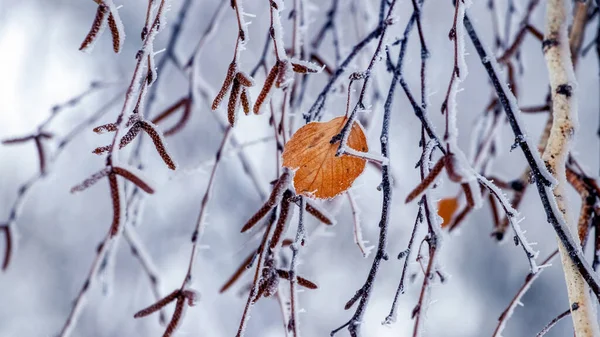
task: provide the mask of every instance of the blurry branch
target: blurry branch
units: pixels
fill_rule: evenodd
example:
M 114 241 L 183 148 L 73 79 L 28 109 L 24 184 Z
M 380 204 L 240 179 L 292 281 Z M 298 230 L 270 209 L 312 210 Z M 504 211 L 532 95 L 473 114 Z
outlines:
M 360 214 L 360 210 L 356 201 L 355 200 L 356 198 L 351 191 L 346 192 L 350 207 L 351 207 L 352 214 L 354 226 L 354 240 L 364 258 L 367 258 L 374 247 L 365 245 L 369 242 L 363 239 L 361 224 Z
M 169 37 L 165 48 L 165 52 L 156 65 L 156 72 L 161 73 L 166 68 L 167 62 L 171 61 L 179 69 L 181 69 L 180 61 L 175 54 L 175 47 L 181 36 L 181 28 L 185 21 L 187 13 L 192 11 L 189 9 L 192 3 L 192 0 L 184 0 L 178 12 L 177 18 L 172 25 Z M 154 84 L 148 88 L 147 101 L 143 113 L 145 117 L 149 118 L 150 111 L 151 111 L 156 98 L 156 94 L 162 77 L 157 77 Z M 142 36 L 142 41 L 144 40 L 148 32 L 147 32 L 149 24 L 148 23 L 144 26 Z M 151 3 L 155 1 L 148 1 Z
M 536 273 L 529 273 L 525 278 L 524 282 L 510 302 L 508 306 L 502 313 L 498 319 L 498 324 L 495 329 L 491 337 L 500 337 L 508 321 L 512 316 L 516 307 L 522 303 L 521 300 L 525 294 L 530 288 L 533 283 L 541 274 L 541 273 L 545 268 L 550 266 L 552 261 L 558 254 L 558 250 L 556 250 L 548 256 L 542 263 L 542 268 Z
M 131 224 L 132 218 L 126 225 L 124 229 L 124 236 L 130 247 L 131 253 L 139 262 L 150 283 L 151 290 L 156 300 L 158 300 L 162 297 L 160 293 L 160 287 L 159 276 L 155 266 L 149 255 L 145 250 L 145 249 L 133 228 Z M 159 313 L 159 321 L 162 325 L 166 324 L 166 313 L 161 309 Z
M 186 125 L 189 120 L 191 115 L 192 105 L 192 98 L 188 96 L 181 99 L 169 107 L 161 113 L 152 119 L 152 124 L 157 124 L 163 120 L 169 117 L 177 111 L 179 110 L 183 110 L 181 116 L 177 122 L 172 126 L 163 132 L 164 137 L 168 137 L 180 131 Z
M 109 233 L 100 243 L 97 248 L 96 255 L 93 260 L 91 267 L 81 289 L 75 299 L 71 310 L 58 336 L 59 337 L 67 337 L 71 335 L 84 307 L 90 289 L 94 284 L 96 280 L 95 276 L 101 266 L 105 256 L 115 243 L 116 241 Z
M 256 191 L 261 199 L 265 199 L 267 197 L 267 193 L 254 167 L 245 151 L 238 151 L 238 159 L 240 160 L 244 174 L 248 176 L 254 186 Z M 214 93 L 210 87 L 205 83 L 201 83 L 198 87 L 199 94 L 204 98 L 206 102 L 210 102 L 214 96 Z M 220 117 L 220 111 L 214 111 L 213 116 L 216 121 L 219 125 L 220 129 L 224 132 L 230 125 Z M 230 145 L 235 148 L 239 146 L 240 144 L 235 135 L 235 133 L 233 133 L 230 138 Z
M 184 299 L 189 292 L 195 294 L 192 300 L 188 301 L 188 305 L 192 306 L 199 296 L 196 291 L 189 289 L 193 279 L 193 271 L 195 264 L 195 259 L 198 253 L 199 246 L 198 245 L 204 232 L 205 226 L 205 220 L 208 204 L 214 184 L 216 174 L 220 161 L 222 152 L 229 138 L 231 130 L 229 127 L 224 134 L 220 146 L 215 155 L 215 163 L 211 172 L 205 193 L 202 199 L 198 218 L 193 232 L 191 237 L 192 245 L 192 249 L 187 271 L 180 288 L 172 292 L 173 298 L 169 297 L 154 303 L 146 309 L 140 311 L 134 315 L 135 318 L 144 317 L 162 308 L 177 298 L 175 313 L 173 315 L 169 324 L 164 332 L 163 337 L 169 337 L 175 330 L 181 318 L 181 313 L 186 305 Z
M 207 27 L 201 36 L 192 53 L 185 65 L 184 69 L 191 67 L 195 64 L 199 65 L 196 59 L 199 55 L 201 51 L 209 40 L 213 37 L 218 30 L 221 21 L 227 7 L 227 3 L 231 1 L 223 0 L 218 4 L 215 12 L 211 18 L 209 23 Z M 187 10 L 187 8 L 182 8 L 182 11 Z
M 35 185 L 49 175 L 55 162 L 57 161 L 65 148 L 73 139 L 107 113 L 119 100 L 121 93 L 109 100 L 86 119 L 73 127 L 65 135 L 58 139 L 52 138 L 57 145 L 56 149 L 47 156 L 45 152 L 39 151 L 37 153 L 45 158 L 40 157 L 40 165 L 45 168 L 25 182 L 19 188 L 15 200 L 10 209 L 7 221 L 0 226 L 0 229 L 4 234 L 6 242 L 6 249 L 2 265 L 2 270 L 6 270 L 10 264 L 10 259 L 14 254 L 13 249 L 17 245 L 13 244 L 16 236 L 16 223 L 22 211 L 28 196 Z M 105 86 L 94 81 L 88 90 L 63 104 L 54 106 L 49 117 L 38 126 L 38 131 L 37 135 L 44 134 L 51 134 L 45 130 L 49 124 L 57 115 L 61 111 L 66 108 L 76 107 L 83 98 L 96 91 L 96 89 Z M 12 140 L 2 142 L 8 144 L 16 143 Z M 21 139 L 29 138 L 36 136 L 21 137 Z
M 530 24 L 530 19 L 532 14 L 534 10 L 538 5 L 540 1 L 538 0 L 530 0 L 528 4 L 525 12 L 522 19 L 521 19 L 519 31 L 517 33 L 512 44 L 505 49 L 503 54 L 498 58 L 498 63 L 504 64 L 508 63 L 513 56 L 518 53 L 521 46 L 524 40 L 524 38 L 528 32 L 541 38 L 541 34 Z M 507 34 L 506 39 L 510 38 Z

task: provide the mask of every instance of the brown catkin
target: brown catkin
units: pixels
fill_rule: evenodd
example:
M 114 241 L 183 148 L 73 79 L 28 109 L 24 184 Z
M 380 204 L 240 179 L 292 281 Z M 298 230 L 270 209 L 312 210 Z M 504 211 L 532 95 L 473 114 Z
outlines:
M 242 228 L 241 232 L 245 232 L 251 228 L 259 221 L 273 208 L 281 202 L 291 182 L 293 175 L 287 170 L 285 170 L 275 184 L 271 193 L 268 199 L 265 203 L 247 222 Z
M 241 97 L 240 95 L 241 102 L 245 115 L 247 115 L 249 114 L 251 110 L 251 106 L 250 97 L 248 92 L 246 88 L 244 88 L 246 87 L 242 88 Z
M 224 284 L 219 291 L 219 293 L 222 293 L 229 289 L 240 277 L 248 268 L 254 259 L 256 254 L 257 254 L 257 251 L 253 251 L 242 263 L 234 272 L 230 278 Z
M 220 90 L 214 100 L 212 104 L 212 110 L 218 109 L 227 92 L 232 84 L 236 74 L 237 66 L 235 61 L 230 64 L 227 72 L 226 77 Z
M 163 337 L 170 337 L 175 331 L 178 326 L 183 314 L 183 311 L 185 303 L 185 298 L 182 296 L 178 296 L 174 312 L 170 322 L 169 323 L 163 335 Z
M 316 284 L 306 279 L 299 276 L 298 275 L 297 280 L 299 285 L 309 289 L 317 289 L 318 287 Z
M 120 167 L 114 167 L 113 170 L 114 173 L 121 176 L 135 184 L 135 185 L 149 194 L 153 194 L 154 193 L 154 189 L 140 178 L 132 172 L 124 168 Z
M 187 99 L 186 100 L 182 115 L 178 122 L 170 128 L 169 129 L 164 131 L 163 135 L 166 137 L 170 136 L 178 132 L 183 129 L 183 128 L 187 123 L 191 114 L 192 104 L 191 100 Z
M 433 183 L 444 167 L 446 165 L 447 168 L 447 161 L 443 158 L 447 157 L 442 157 L 434 166 L 426 177 L 410 192 L 405 201 L 405 203 L 408 203 L 425 191 L 429 187 L 431 183 Z
M 105 177 L 110 174 L 110 170 L 109 168 L 105 168 L 89 177 L 80 184 L 73 187 L 70 192 L 73 193 L 82 191 L 93 185 L 101 179 Z
M 291 208 L 291 203 L 289 199 L 292 197 L 292 193 L 290 190 L 286 190 L 283 196 L 283 201 L 281 202 L 281 206 L 279 216 L 270 244 L 270 249 L 275 250 L 279 244 L 282 237 L 287 229 L 287 226 L 291 217 L 293 214 L 293 208 Z
M 292 63 L 292 68 L 294 72 L 302 74 L 306 74 L 309 70 L 306 66 L 300 65 L 301 64 Z
M 98 147 L 93 150 L 92 153 L 99 155 L 105 152 L 106 152 L 110 151 L 111 147 L 112 146 L 108 145 L 106 146 Z
M 266 77 L 265 82 L 261 91 L 258 97 L 254 106 L 254 113 L 257 114 L 261 113 L 262 106 L 268 102 L 269 95 L 279 71 L 279 62 L 277 62 L 270 71 Z
M 158 301 L 151 305 L 137 312 L 134 316 L 134 318 L 139 318 L 147 316 L 161 309 L 168 304 L 175 300 L 180 294 L 180 289 L 177 289 L 172 292 Z
M 189 104 L 189 97 L 184 97 L 169 107 L 153 119 L 152 118 L 152 123 L 154 124 L 158 124 L 163 120 L 168 117 L 176 111 L 187 104 Z
M 269 203 L 265 203 L 245 224 L 242 228 L 241 231 L 242 233 L 245 232 L 250 229 L 268 213 L 274 206 L 269 205 Z
M 310 214 L 320 221 L 322 223 L 328 225 L 332 225 L 333 221 L 327 216 L 310 203 L 308 201 L 306 204 L 305 210 Z
M 589 233 L 591 220 L 594 216 L 594 212 L 595 196 L 586 195 L 584 198 L 582 195 L 582 201 L 578 223 L 578 232 L 579 238 L 581 242 L 585 242 L 587 238 Z
M 236 121 L 236 117 L 239 105 L 240 99 L 241 90 L 241 86 L 240 82 L 236 79 L 234 79 L 228 103 L 228 120 L 231 127 L 234 127 Z
M 113 207 L 113 219 L 110 231 L 110 236 L 112 237 L 116 235 L 119 231 L 120 227 L 121 213 L 121 209 L 120 196 L 117 177 L 115 173 L 110 173 L 108 176 L 110 188 L 111 196 Z
M 154 144 L 157 151 L 167 166 L 172 170 L 176 170 L 176 165 L 168 153 L 165 146 L 164 146 L 162 138 L 156 129 L 149 123 L 145 121 L 140 122 L 141 127 L 151 138 Z
M 108 123 L 94 128 L 93 131 L 94 132 L 98 134 L 101 134 L 107 132 L 115 132 L 117 129 L 117 127 L 115 123 Z
M 141 129 L 140 124 L 139 122 L 136 122 L 121 139 L 120 141 L 119 148 L 123 148 L 136 138 L 139 133 Z
M 113 45 L 113 49 L 115 53 L 119 53 L 121 49 L 121 39 L 118 27 L 114 17 L 112 13 L 111 13 L 108 18 L 108 25 L 111 32 L 112 39 Z
M 240 82 L 240 84 L 246 87 L 250 87 L 254 86 L 255 82 L 254 79 L 244 72 L 243 71 L 239 71 L 236 75 L 236 79 Z
M 83 50 L 89 47 L 94 41 L 98 36 L 99 33 L 102 29 L 105 23 L 106 18 L 109 11 L 109 7 L 103 4 L 99 4 L 92 26 L 90 30 L 81 45 L 79 50 Z
M 292 60 L 291 62 L 292 66 L 292 70 L 297 73 L 303 74 L 312 73 L 317 73 L 321 71 L 321 67 L 320 67 L 315 64 L 309 62 L 303 61 L 298 61 Z

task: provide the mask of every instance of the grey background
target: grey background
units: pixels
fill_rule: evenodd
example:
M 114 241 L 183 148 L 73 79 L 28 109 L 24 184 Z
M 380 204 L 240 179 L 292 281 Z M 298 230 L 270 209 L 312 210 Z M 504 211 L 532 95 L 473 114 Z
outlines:
M 117 1 L 127 34 L 123 53 L 114 55 L 108 33 L 101 37 L 91 55 L 77 51 L 97 8 L 92 1 L 1 0 L 0 9 L 0 139 L 31 133 L 53 107 L 84 91 L 92 80 L 124 82 L 86 98 L 79 106 L 62 112 L 50 129 L 60 135 L 120 91 L 130 79 L 146 6 L 145 1 Z M 83 193 L 72 195 L 68 189 L 102 167 L 105 159 L 90 152 L 111 139 L 86 131 L 71 143 L 52 169 L 52 173 L 34 187 L 18 220 L 18 247 L 9 269 L 0 275 L 0 337 L 53 336 L 59 331 L 88 272 L 98 242 L 104 237 L 112 217 L 108 187 L 103 181 Z M 475 211 L 457 232 L 444 236 L 441 265 L 450 277 L 444 285 L 434 284 L 426 317 L 424 336 L 491 336 L 498 317 L 521 284 L 529 269 L 521 250 L 510 242 L 498 245 L 489 236 L 492 224 L 488 206 Z M 197 103 L 186 129 L 167 140 L 169 149 L 183 170 L 174 173 L 166 169 L 146 139 L 143 156 L 158 193 L 146 198 L 142 221 L 137 230 L 160 275 L 163 295 L 180 285 L 187 267 L 191 245 L 189 239 L 209 177 L 210 163 L 223 136 L 206 101 Z M 193 287 L 203 294 L 198 306 L 189 309 L 176 336 L 232 336 L 236 332 L 246 298 L 238 294 L 246 279 L 224 295 L 217 294 L 220 286 L 258 242 L 238 233 L 242 224 L 263 203 L 242 170 L 236 155 L 226 154 L 216 177 L 214 193 L 209 205 L 208 228 L 201 242 L 208 247 L 200 252 Z M 311 238 L 308 247 L 302 250 L 300 272 L 320 285 L 318 290 L 301 292 L 301 326 L 304 336 L 324 336 L 350 318 L 353 311 L 343 311 L 344 304 L 364 282 L 372 259 L 363 259 L 353 241 L 351 212 L 345 197 L 324 205 L 337 210 L 337 226 Z M 122 241 L 107 296 L 103 295 L 100 282 L 94 287 L 72 336 L 160 336 L 163 330 L 155 316 L 134 320 L 132 314 L 154 301 L 147 279 Z M 391 165 L 396 180 L 390 226 L 389 251 L 392 256 L 406 248 L 416 210 L 415 204 L 405 205 L 402 201 L 419 179 L 413 167 L 419 156 L 417 144 L 420 125 L 402 91 L 397 89 L 391 125 Z M 453 13 L 451 1 L 426 0 L 424 26 L 432 57 L 429 64 L 430 114 L 440 131 L 444 125 L 439 109 L 450 76 L 453 44 L 447 38 Z M 532 336 L 569 305 L 558 259 L 535 283 L 507 325 L 504 336 Z M 364 336 L 411 336 L 413 323 L 409 315 L 416 302 L 422 278 L 420 274 L 401 299 L 398 320 L 392 327 L 379 324 L 388 313 L 403 263 L 392 258 L 383 264 L 363 326 Z M 598 175 L 598 64 L 593 51 L 578 66 L 580 123 L 574 153 L 590 174 Z M 7 219 L 19 186 L 37 172 L 38 164 L 34 145 L 0 146 L 0 221 Z M 491 93 L 486 76 L 471 45 L 466 38 L 468 73 L 459 97 L 460 146 L 467 152 L 474 120 L 487 103 Z M 233 11 L 228 8 L 216 37 L 210 40 L 201 57 L 201 78 L 215 88 L 219 87 L 231 58 L 237 28 Z M 540 45 L 528 36 L 522 51 L 526 72 L 519 78 L 521 106 L 542 104 L 549 84 Z M 376 244 L 382 195 L 376 190 L 380 174 L 369 167 L 353 186 L 361 211 L 365 239 Z M 556 241 L 534 190 L 528 191 L 521 210 L 528 236 L 544 258 L 556 248 Z M 262 50 L 268 24 L 267 1 L 246 1 L 244 11 L 253 13 L 248 50 L 242 54 L 242 69 L 253 67 Z M 186 59 L 209 20 L 218 2 L 198 0 L 192 6 L 175 53 Z M 281 317 L 276 300 L 261 300 L 254 309 L 246 336 L 283 336 Z M 503 126 L 504 149 L 491 172 L 507 180 L 516 178 L 526 166 L 520 151 L 508 152 L 512 139 L 509 127 Z M 273 141 L 245 148 L 265 187 L 276 177 Z M 156 108 L 166 107 L 188 92 L 186 79 L 168 66 L 161 80 Z M 242 117 L 234 133 L 243 142 L 272 135 L 267 116 Z M 469 13 L 486 42 L 491 45 L 491 20 L 484 1 L 475 1 Z M 413 33 L 406 60 L 407 81 L 418 94 L 419 46 Z M 350 1 L 341 1 L 340 22 L 344 56 L 356 41 L 348 10 Z M 401 1 L 396 12 L 400 22 L 390 29 L 390 41 L 400 36 L 412 7 L 410 1 Z M 309 37 L 321 26 L 329 2 L 313 1 Z M 524 115 L 528 135 L 536 142 L 545 122 L 544 115 Z M 181 1 L 171 1 L 166 30 L 160 33 L 155 45 L 157 50 L 163 48 Z M 377 103 L 373 127 L 367 134 L 372 149 L 378 150 L 382 103 Z M 326 119 L 343 113 L 344 94 L 330 96 Z M 305 110 L 325 82 L 325 75 L 314 75 Z M 381 61 L 374 76 L 385 94 L 390 77 Z M 546 336 L 572 336 L 571 323 L 567 318 Z M 434 195 L 440 198 L 455 194 L 458 188 L 445 179 Z M 290 41 L 289 11 L 293 4 L 288 0 L 283 16 L 286 44 Z M 544 1 L 532 16 L 534 25 L 543 30 Z M 352 69 L 364 69 L 373 46 Z M 101 122 L 111 122 L 119 111 L 115 107 Z M 595 22 L 586 33 L 584 44 L 594 37 Z M 578 196 L 571 193 L 572 210 L 579 210 Z M 260 72 L 256 79 L 260 86 L 265 77 Z M 328 59 L 333 60 L 330 47 L 325 47 Z M 376 8 L 378 0 L 365 3 Z M 203 163 L 202 170 L 189 171 Z M 362 32 L 373 29 L 372 22 Z M 309 228 L 318 225 L 311 219 Z

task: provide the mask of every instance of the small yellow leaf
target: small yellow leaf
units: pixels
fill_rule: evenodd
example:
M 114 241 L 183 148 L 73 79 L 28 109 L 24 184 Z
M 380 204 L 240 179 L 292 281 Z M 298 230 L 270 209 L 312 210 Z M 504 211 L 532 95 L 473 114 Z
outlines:
M 331 139 L 341 131 L 346 121 L 346 117 L 338 117 L 326 122 L 312 122 L 299 129 L 286 144 L 283 153 L 283 166 L 296 170 L 294 178 L 294 186 L 297 193 L 321 199 L 327 199 L 335 197 L 348 189 L 365 168 L 366 160 L 360 158 L 344 155 L 337 157 L 336 152 L 340 143 L 330 144 Z M 368 152 L 368 147 L 365 135 L 359 123 L 355 122 L 352 127 L 347 142 L 348 147 L 361 152 Z
M 456 197 L 452 198 L 446 198 L 439 201 L 438 206 L 438 215 L 443 218 L 442 228 L 444 228 L 450 224 L 454 214 L 458 208 L 458 201 Z

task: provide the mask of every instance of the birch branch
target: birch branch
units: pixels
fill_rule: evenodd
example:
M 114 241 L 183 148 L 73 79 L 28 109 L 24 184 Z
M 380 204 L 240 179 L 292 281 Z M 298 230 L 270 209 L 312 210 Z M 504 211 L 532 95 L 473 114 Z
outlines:
M 586 260 L 578 244 L 571 234 L 559 210 L 554 196 L 550 187 L 555 184 L 555 180 L 546 168 L 539 154 L 526 136 L 520 117 L 520 111 L 516 99 L 508 88 L 507 84 L 500 80 L 497 62 L 487 48 L 480 39 L 468 15 L 465 13 L 464 24 L 467 32 L 493 85 L 500 102 L 505 112 L 518 144 L 522 151 L 529 165 L 549 223 L 552 225 L 561 242 L 569 252 L 569 257 L 596 296 L 600 298 L 600 281 Z
M 567 12 L 565 0 L 549 0 L 547 7 L 547 19 L 544 40 L 542 44 L 550 78 L 553 118 L 553 122 L 548 143 L 543 155 L 544 160 L 547 166 L 559 183 L 553 187 L 553 193 L 556 199 L 556 205 L 562 214 L 566 224 L 577 245 L 574 249 L 581 250 L 578 236 L 573 234 L 578 232 L 577 223 L 568 209 L 565 188 L 568 184 L 566 177 L 566 161 L 569 153 L 577 122 L 577 112 L 576 81 L 570 52 L 566 18 Z M 571 309 L 575 335 L 579 337 L 600 336 L 600 328 L 597 321 L 593 301 L 589 294 L 589 289 L 583 277 L 570 257 L 570 250 L 559 241 L 559 247 Z

